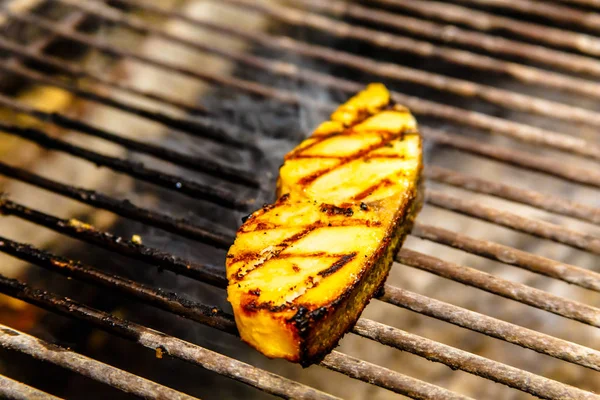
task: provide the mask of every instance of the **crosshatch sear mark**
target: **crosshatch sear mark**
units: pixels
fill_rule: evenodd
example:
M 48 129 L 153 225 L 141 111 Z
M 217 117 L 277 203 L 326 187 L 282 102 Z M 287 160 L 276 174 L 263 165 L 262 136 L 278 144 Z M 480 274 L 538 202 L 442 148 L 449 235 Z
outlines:
M 341 257 L 329 267 L 322 271 L 318 272 L 318 276 L 326 277 L 334 273 L 353 260 L 356 256 L 358 252 L 352 252 Z
M 392 141 L 400 138 L 404 136 L 404 131 L 394 134 L 388 136 L 387 139 L 363 149 L 351 155 L 340 158 L 340 163 L 335 165 L 315 172 L 309 175 L 304 177 L 298 181 L 298 185 L 307 185 L 313 182 L 317 179 L 353 161 L 357 160 L 373 151 L 381 148 Z
M 296 234 L 284 240 L 278 244 L 273 246 L 274 250 L 267 255 L 265 259 L 261 262 L 255 265 L 251 268 L 243 272 L 243 267 L 239 269 L 234 275 L 238 280 L 242 280 L 251 272 L 256 270 L 262 266 L 268 261 L 273 258 L 277 257 L 280 253 L 293 244 L 299 240 L 304 237 L 317 228 L 317 224 L 313 224 L 308 226 L 304 229 Z M 233 259 L 239 261 L 247 260 L 245 258 L 241 258 L 237 260 L 239 256 L 238 256 Z M 255 252 L 251 253 L 245 253 L 241 255 L 248 254 L 248 255 L 253 254 L 255 255 L 258 253 Z M 257 255 L 252 258 L 258 258 Z

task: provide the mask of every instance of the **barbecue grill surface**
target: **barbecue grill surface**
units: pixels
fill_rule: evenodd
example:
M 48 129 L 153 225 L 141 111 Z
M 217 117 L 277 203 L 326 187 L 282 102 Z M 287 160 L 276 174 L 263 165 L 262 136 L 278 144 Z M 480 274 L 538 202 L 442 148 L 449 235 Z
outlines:
M 600 391 L 600 353 L 597 349 L 600 324 L 600 195 L 600 106 L 600 5 L 593 0 L 536 1 L 458 0 L 448 2 L 395 0 L 345 1 L 277 1 L 15 0 L 2 2 L 0 97 L 0 172 L 4 194 L 0 201 L 0 397 L 17 398 L 266 398 L 456 398 L 597 398 Z M 408 241 L 398 255 L 383 294 L 369 305 L 353 330 L 320 365 L 304 369 L 280 360 L 268 360 L 240 343 L 225 295 L 224 256 L 243 217 L 273 199 L 277 170 L 284 156 L 340 103 L 370 82 L 384 82 L 417 117 L 426 145 L 427 202 Z

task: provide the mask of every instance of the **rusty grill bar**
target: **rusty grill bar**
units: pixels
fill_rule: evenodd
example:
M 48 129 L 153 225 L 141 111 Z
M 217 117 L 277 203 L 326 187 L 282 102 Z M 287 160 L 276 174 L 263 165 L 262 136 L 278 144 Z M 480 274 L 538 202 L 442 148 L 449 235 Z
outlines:
M 530 85 L 544 85 L 598 99 L 600 84 L 590 79 L 582 79 L 350 24 L 316 13 L 318 11 L 378 23 L 396 30 L 453 43 L 473 45 L 494 54 L 516 55 L 570 72 L 600 76 L 600 61 L 594 58 L 455 27 L 449 29 L 421 17 L 463 24 L 482 31 L 500 28 L 544 44 L 572 49 L 595 56 L 600 54 L 600 38 L 553 29 L 460 6 L 428 1 L 375 0 L 371 3 L 412 11 L 420 17 L 404 17 L 392 12 L 335 1 L 325 2 L 306 0 L 286 6 L 243 0 L 225 1 L 293 25 L 306 26 L 340 37 L 364 41 L 390 50 L 412 52 L 479 70 L 504 74 Z M 2 10 L 2 14 L 120 59 L 131 59 L 205 82 L 281 102 L 329 110 L 334 106 L 253 81 L 187 69 L 124 49 L 78 30 L 78 25 L 88 13 L 140 33 L 161 38 L 289 79 L 303 80 L 347 93 L 356 92 L 363 84 L 314 71 L 286 62 L 232 51 L 171 35 L 100 1 L 59 0 L 76 11 L 59 23 L 39 16 Z M 9 52 L 15 60 L 33 60 L 61 71 L 69 80 L 65 81 L 16 61 L 0 64 L 1 69 L 33 82 L 61 88 L 89 101 L 108 106 L 192 135 L 252 152 L 260 151 L 244 137 L 244 130 L 217 119 L 209 108 L 144 91 L 44 53 L 48 40 L 27 46 L 0 37 L 0 49 Z M 137 0 L 117 0 L 135 8 L 242 39 L 277 51 L 293 53 L 372 74 L 386 79 L 410 82 L 467 97 L 476 97 L 505 108 L 595 127 L 600 126 L 600 114 L 594 111 L 458 79 L 413 70 L 281 36 L 238 29 L 196 19 Z M 423 125 L 423 138 L 455 149 L 594 188 L 600 188 L 600 146 L 592 141 L 394 92 L 395 99 L 411 108 L 418 115 L 431 116 L 581 157 L 590 167 L 568 164 L 520 150 L 489 145 Z M 317 390 L 174 337 L 119 318 L 55 294 L 31 288 L 26 283 L 0 277 L 0 292 L 57 313 L 84 320 L 103 330 L 284 398 L 336 398 Z M 355 334 L 543 398 L 600 398 L 595 394 L 364 318 L 352 329 Z M 599 351 L 386 284 L 385 292 L 379 300 L 554 357 L 596 371 L 600 371 Z M 190 300 L 0 236 L 0 251 L 66 276 L 123 293 L 139 301 L 234 335 L 236 331 L 232 316 L 215 307 Z M 222 271 L 104 232 L 74 220 L 64 220 L 4 198 L 0 202 L 0 213 L 27 221 L 136 260 L 222 288 L 227 285 Z M 595 327 L 600 327 L 600 309 L 405 248 L 395 261 Z M 206 227 L 93 191 L 64 184 L 0 162 L 0 174 L 151 226 L 225 250 L 233 239 L 230 233 L 213 233 Z M 208 187 L 185 178 L 146 168 L 141 164 L 97 153 L 50 136 L 46 131 L 1 123 L 1 131 L 29 140 L 45 148 L 63 152 L 168 189 L 229 208 L 247 211 L 254 205 L 231 192 Z M 0 346 L 44 360 L 141 397 L 184 399 L 192 397 L 70 351 L 63 350 L 6 326 L 0 326 Z M 414 236 L 600 292 L 600 273 L 433 226 L 418 223 L 412 232 Z M 247 187 L 261 188 L 261 179 L 245 171 L 124 137 L 65 115 L 40 111 L 1 94 L 0 105 L 14 112 L 31 116 L 40 121 L 115 143 L 131 150 Z M 428 204 L 600 255 L 600 238 L 478 204 L 437 190 L 428 190 Z M 600 226 L 600 209 L 471 176 L 440 167 L 428 166 L 425 173 L 429 180 L 545 210 Z M 336 351 L 325 358 L 321 366 L 410 397 L 422 399 L 467 397 Z M 195 116 L 184 117 L 123 102 L 77 85 L 80 78 L 160 103 Z M 549 5 L 537 10 L 530 7 L 534 2 L 515 3 L 492 0 L 460 0 L 465 4 L 491 5 L 572 23 L 565 6 Z M 0 386 L 16 399 L 18 394 L 56 398 L 0 375 Z M 595 6 L 593 0 L 570 0 L 574 3 Z M 583 25 L 595 30 L 595 19 Z M 308 12 L 297 5 L 311 6 Z

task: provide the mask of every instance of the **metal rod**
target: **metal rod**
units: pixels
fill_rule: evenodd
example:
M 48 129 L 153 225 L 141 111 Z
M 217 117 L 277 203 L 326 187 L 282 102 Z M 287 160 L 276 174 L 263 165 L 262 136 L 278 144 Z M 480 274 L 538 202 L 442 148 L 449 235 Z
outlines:
M 206 122 L 207 118 L 203 117 L 196 117 L 192 118 L 182 117 L 176 117 L 157 111 L 146 109 L 89 91 L 82 89 L 75 85 L 66 83 L 59 79 L 53 78 L 23 67 L 0 64 L 0 70 L 23 76 L 30 81 L 53 86 L 69 91 L 80 97 L 112 107 L 152 121 L 157 122 L 171 128 L 199 137 L 223 144 L 239 147 L 243 149 L 255 149 L 248 140 L 240 140 L 228 135 L 224 135 L 222 131 L 212 129 L 214 128 L 211 124 Z
M 557 163 L 555 158 L 540 156 L 536 154 L 519 150 L 515 148 L 508 148 L 484 143 L 461 135 L 448 133 L 439 129 L 435 129 L 425 126 L 421 126 L 421 134 L 427 140 L 431 140 L 441 145 L 498 161 L 563 179 L 596 188 L 600 188 L 600 171 L 590 169 L 586 169 L 561 163 Z
M 493 260 L 518 267 L 595 291 L 600 291 L 600 273 L 572 265 L 556 261 L 492 242 L 477 239 L 441 228 L 423 224 L 415 223 L 411 235 L 455 248 Z
M 297 96 L 275 91 L 271 88 L 252 82 L 232 77 L 228 77 L 210 73 L 197 69 L 194 70 L 182 67 L 172 63 L 163 61 L 132 52 L 126 51 L 113 46 L 98 37 L 94 37 L 80 32 L 72 32 L 63 30 L 53 22 L 37 16 L 10 13 L 2 10 L 0 14 L 5 14 L 16 20 L 34 24 L 51 32 L 59 34 L 65 38 L 79 42 L 103 52 L 114 57 L 125 58 L 129 58 L 170 72 L 174 72 L 195 79 L 217 85 L 223 85 L 230 86 L 262 96 L 273 97 L 282 102 L 292 104 L 297 104 Z
M 415 12 L 426 17 L 465 25 L 481 31 L 509 32 L 534 41 L 538 43 L 543 43 L 555 47 L 562 47 L 596 56 L 600 55 L 600 41 L 597 37 L 542 25 L 499 16 L 465 7 L 458 6 L 438 1 L 390 0 L 376 0 L 383 1 L 388 5 L 392 5 Z
M 600 61 L 593 58 L 556 50 L 545 47 L 485 34 L 443 24 L 438 24 L 427 20 L 414 18 L 396 13 L 377 11 L 377 14 L 366 13 L 361 16 L 367 20 L 379 23 L 399 30 L 450 43 L 456 43 L 481 48 L 491 53 L 516 56 L 576 73 L 585 73 L 600 77 Z M 237 28 L 199 19 L 174 10 L 167 9 L 137 0 L 115 0 L 122 4 L 135 7 L 142 10 L 162 17 L 173 18 L 192 24 L 206 27 L 225 33 L 254 39 L 267 38 L 271 35 L 264 35 L 260 32 L 246 32 Z M 354 8 L 356 4 L 344 3 L 334 0 L 330 0 L 327 4 L 336 4 L 336 15 L 342 14 L 347 10 Z M 375 0 L 381 3 L 386 4 L 386 0 Z
M 100 231 L 89 225 L 73 219 L 69 220 L 57 218 L 6 199 L 0 199 L 0 215 L 14 216 L 48 228 L 58 232 L 134 259 L 139 260 L 162 269 L 167 269 L 181 275 L 187 276 L 224 289 L 227 285 L 227 280 L 222 272 L 212 267 L 189 261 L 157 249 L 148 247 L 109 233 Z
M 190 317 L 191 311 L 202 310 L 194 313 L 192 319 L 228 332 L 235 332 L 235 326 L 231 317 L 213 308 L 207 309 L 207 307 L 197 303 L 192 303 L 179 298 L 174 293 L 149 293 L 153 290 L 114 276 L 110 276 L 92 268 L 69 260 L 57 257 L 30 247 L 0 237 L 0 249 L 4 252 L 33 263 L 70 276 L 104 286 L 112 289 L 117 288 L 128 293 L 145 300 L 156 306 L 173 312 L 179 315 Z M 390 336 L 391 328 L 386 328 L 386 334 L 376 338 L 368 335 L 369 330 L 362 329 L 361 325 L 367 325 L 371 327 L 375 324 L 379 327 L 381 325 L 367 320 L 361 320 L 357 325 L 356 332 L 362 335 L 386 344 L 394 342 L 393 336 Z M 507 373 L 501 370 L 491 373 L 492 379 L 529 392 L 533 389 L 520 383 L 516 383 L 501 377 Z M 464 361 L 458 361 L 457 365 L 451 364 L 458 368 L 465 369 Z M 488 361 L 485 365 L 490 365 L 498 369 L 499 363 Z M 536 379 L 527 377 L 527 381 L 536 383 Z M 415 352 L 415 348 L 407 346 L 406 350 Z M 537 377 L 537 380 L 546 381 L 543 377 Z M 449 361 L 444 359 L 444 363 L 452 362 L 452 357 Z M 535 394 L 540 395 L 540 391 L 534 391 Z M 551 386 L 548 381 L 546 386 Z M 489 379 L 489 376 L 483 375 Z
M 593 207 L 578 203 L 573 202 L 536 191 L 519 188 L 488 180 L 482 179 L 437 166 L 429 166 L 425 171 L 425 175 L 428 179 L 458 187 L 474 192 L 492 195 L 501 198 L 517 202 L 558 214 L 575 218 L 584 221 L 596 224 L 600 224 L 600 208 Z
M 183 360 L 230 378 L 257 388 L 271 394 L 284 398 L 313 399 L 339 399 L 335 397 L 290 380 L 204 348 L 129 321 L 125 321 L 106 313 L 44 291 L 35 290 L 18 281 L 0 277 L 0 286 L 3 292 L 48 310 L 87 321 L 104 330 L 128 339 L 152 350 L 161 349 L 164 354 Z
M 387 45 L 388 39 L 380 40 L 371 39 L 370 43 L 399 50 L 408 51 L 425 57 L 439 57 L 456 64 L 460 64 L 484 71 L 491 71 L 512 77 L 525 83 L 574 93 L 595 98 L 599 98 L 598 85 L 595 81 L 578 78 L 568 75 L 547 71 L 542 69 L 462 50 L 447 47 L 402 36 L 395 35 L 393 45 Z M 323 2 L 316 0 L 297 0 L 294 4 L 302 3 L 310 6 L 314 9 L 324 11 L 338 15 L 347 15 L 360 20 L 377 23 L 379 25 L 388 25 L 397 28 L 402 26 L 404 30 L 411 26 L 419 33 L 425 29 L 430 22 L 414 19 L 353 4 L 345 3 L 339 1 Z M 352 37 L 362 40 L 368 40 L 366 33 L 386 37 L 384 32 L 357 27 L 358 32 L 351 32 Z M 439 32 L 445 35 L 438 39 L 445 40 L 445 36 L 454 35 L 454 31 L 447 27 L 436 26 Z M 498 101 L 494 93 L 482 93 L 481 97 L 489 101 Z M 330 28 L 331 31 L 339 32 L 344 25 L 332 19 L 335 24 L 336 29 Z M 314 25 L 318 25 L 322 30 L 323 21 L 317 15 Z M 519 103 L 518 97 L 510 98 L 511 103 Z M 583 84 L 593 86 L 584 88 L 575 87 Z M 412 49 L 411 46 L 419 46 L 419 49 Z M 431 51 L 431 46 L 436 46 L 435 51 Z M 524 110 L 524 106 L 518 106 L 518 109 Z M 539 109 L 533 112 L 544 113 Z M 231 0 L 236 1 L 248 2 L 244 0 Z M 428 50 L 421 49 L 424 45 Z M 278 10 L 279 15 L 284 11 Z
M 517 139 L 575 153 L 587 157 L 600 160 L 600 146 L 581 139 L 531 126 L 510 121 L 488 115 L 424 100 L 394 92 L 394 99 L 412 109 L 416 113 L 451 120 L 458 123 L 470 125 L 476 128 L 488 130 Z M 313 107 L 319 106 L 319 102 L 309 98 L 304 98 L 292 92 L 280 90 L 253 82 L 206 72 L 194 71 L 133 53 L 121 50 L 106 44 L 101 40 L 79 33 L 65 33 L 65 37 L 82 42 L 113 55 L 131 58 L 162 68 L 188 76 L 215 84 L 228 86 L 257 95 L 270 97 L 286 103 L 295 104 L 303 104 Z M 292 64 L 275 61 L 269 62 L 264 61 L 260 66 L 278 75 L 307 80 L 341 90 L 353 93 L 363 88 L 363 85 L 357 82 L 334 78 L 329 75 L 307 70 L 303 70 Z M 25 21 L 53 31 L 60 31 L 57 27 L 41 18 L 32 16 L 10 15 L 16 19 Z
M 91 162 L 99 166 L 103 166 L 118 172 L 123 173 L 150 183 L 188 196 L 195 199 L 203 199 L 224 207 L 240 210 L 247 210 L 250 203 L 237 197 L 234 192 L 205 185 L 193 181 L 145 167 L 142 163 L 134 162 L 119 158 L 108 156 L 74 145 L 62 140 L 50 137 L 45 133 L 36 129 L 24 128 L 0 123 L 0 130 L 38 144 L 48 149 L 60 151 Z
M 76 221 L 60 219 L 3 198 L 0 202 L 0 213 L 7 215 L 13 215 L 56 231 L 132 258 L 194 278 L 222 288 L 226 287 L 227 282 L 223 275 L 206 266 L 188 261 L 157 250 L 143 246 L 105 232 L 98 231 L 93 227 Z M 487 241 L 479 240 L 428 225 L 416 224 L 412 231 L 412 235 L 457 248 L 498 261 L 517 266 L 538 273 L 568 282 L 591 290 L 600 291 L 600 274 L 589 270 L 551 260 Z
M 149 287 L 128 279 L 106 273 L 100 270 L 80 262 L 61 257 L 25 244 L 13 241 L 0 236 L 0 251 L 22 260 L 26 261 L 56 273 L 111 290 L 117 290 L 131 297 L 164 310 L 206 325 L 229 332 L 235 332 L 235 324 L 231 316 L 216 307 L 202 304 L 181 297 L 175 293 Z
M 600 0 L 564 0 L 562 1 L 585 6 L 600 8 Z
M 415 54 L 422 57 L 430 57 L 439 58 L 452 63 L 466 66 L 487 72 L 494 72 L 510 76 L 526 83 L 539 85 L 545 87 L 551 86 L 557 89 L 566 90 L 586 91 L 586 89 L 573 89 L 572 85 L 576 82 L 584 83 L 589 81 L 551 72 L 466 51 L 443 46 L 394 34 L 345 23 L 317 14 L 294 8 L 280 6 L 272 2 L 257 2 L 249 0 L 223 0 L 225 1 L 252 10 L 263 13 L 289 24 L 305 26 L 322 31 L 340 38 L 360 40 L 375 46 L 395 51 L 401 51 Z M 329 9 L 329 2 L 314 2 L 313 7 Z M 297 5 L 297 1 L 291 4 Z M 590 94 L 594 96 L 598 94 Z
M 431 361 L 443 363 L 454 369 L 459 369 L 517 389 L 543 399 L 600 399 L 600 395 L 589 392 L 516 368 L 440 343 L 370 320 L 360 319 L 353 330 L 359 335 L 403 351 L 407 351 L 425 358 Z
M 0 48 L 20 57 L 38 62 L 59 70 L 66 74 L 70 75 L 74 78 L 85 78 L 105 86 L 154 101 L 157 101 L 167 105 L 179 108 L 189 113 L 196 114 L 207 114 L 206 108 L 199 104 L 183 103 L 176 99 L 164 97 L 163 95 L 137 88 L 122 81 L 107 78 L 103 75 L 85 69 L 74 63 L 64 59 L 39 52 L 36 47 L 26 46 L 0 37 Z
M 595 370 L 600 372 L 600 351 L 595 350 L 533 330 L 529 329 L 441 301 L 396 287 L 385 285 L 383 294 L 379 300 L 434 318 L 520 346 L 544 354 Z
M 524 98 L 522 95 L 464 81 L 431 74 L 390 63 L 385 63 L 320 46 L 311 45 L 296 41 L 290 38 L 261 35 L 260 43 L 266 45 L 325 60 L 331 63 L 344 65 L 388 78 L 406 80 L 428 86 L 433 86 L 441 90 L 449 90 L 464 96 L 480 96 L 484 99 L 522 110 L 557 117 L 564 105 L 560 104 L 550 104 L 541 99 Z M 273 62 L 266 59 L 245 54 L 228 51 L 217 47 L 181 38 L 150 27 L 138 20 L 111 9 L 99 7 L 100 3 L 83 5 L 79 3 L 77 7 L 95 12 L 101 16 L 148 34 L 157 35 L 200 50 L 209 52 L 276 73 L 296 78 L 311 78 L 322 83 L 335 84 L 332 79 L 327 80 L 323 75 L 306 71 L 298 71 L 299 67 L 281 62 Z M 589 115 L 589 110 L 583 110 L 582 114 L 567 105 L 561 118 L 571 119 L 580 114 L 578 121 L 589 123 L 596 119 L 600 120 L 600 114 L 593 116 Z M 589 81 L 577 82 L 568 82 L 567 87 L 590 87 Z M 338 80 L 336 88 L 348 91 L 356 91 L 356 88 L 340 88 L 341 80 Z M 243 35 L 244 38 L 256 40 L 258 34 Z M 600 84 L 591 92 L 600 97 Z M 328 2 L 319 2 L 320 6 L 327 7 Z M 60 0 L 62 1 L 75 4 L 72 0 Z M 407 104 L 416 112 L 420 110 Z M 544 84 L 548 85 L 548 79 L 543 79 Z M 206 27 L 206 22 L 200 25 Z M 449 114 L 446 109 L 445 116 Z
M 548 379 L 530 374 L 494 361 L 484 359 L 448 346 L 448 350 L 440 344 L 417 336 L 408 334 L 414 341 L 405 341 L 403 346 L 398 339 L 398 332 L 394 328 L 365 319 L 360 319 L 353 331 L 357 334 L 388 345 L 393 345 L 404 350 L 445 364 L 510 386 L 517 389 L 534 394 L 543 398 L 553 398 L 554 391 L 560 389 L 569 394 L 578 393 L 582 396 L 585 392 L 573 392 L 578 390 Z M 472 362 L 476 359 L 480 368 L 473 368 Z M 232 329 L 235 333 L 235 326 L 231 317 L 230 318 Z M 420 345 L 424 340 L 428 345 L 424 347 Z M 218 329 L 229 331 L 224 326 Z M 393 375 L 393 371 L 388 370 L 388 374 Z M 332 357 L 345 357 L 341 354 Z M 329 362 L 325 361 L 323 365 L 328 366 Z M 350 360 L 344 360 L 346 364 Z M 71 312 L 74 307 L 70 307 Z M 428 348 L 429 352 L 424 350 Z
M 596 327 L 600 327 L 600 309 L 579 302 L 564 298 L 518 283 L 503 279 L 487 273 L 468 267 L 444 261 L 440 259 L 407 249 L 401 249 L 397 256 L 396 261 L 409 266 L 424 270 L 437 275 L 510 299 L 571 319 Z
M 0 397 L 9 400 L 62 400 L 60 398 L 37 389 L 20 382 L 14 380 L 0 374 Z M 0 347 L 2 342 L 3 337 L 9 329 L 0 324 Z
M 159 348 L 166 354 L 258 388 L 264 391 L 284 398 L 299 399 L 337 399 L 337 398 L 306 386 L 179 339 L 129 321 L 122 320 L 109 314 L 86 306 L 48 292 L 29 288 L 25 283 L 0 276 L 0 292 L 57 313 L 86 321 L 110 333 L 115 334 L 135 342 L 154 351 Z M 468 399 L 440 387 L 415 379 L 367 362 L 358 360 L 334 350 L 328 357 L 333 358 L 335 362 L 324 362 L 323 366 L 360 380 L 403 394 L 413 394 L 413 398 L 426 399 L 453 398 Z
M 87 14 L 82 12 L 70 12 L 58 23 L 66 30 L 74 30 L 80 27 L 87 19 Z M 42 35 L 38 37 L 32 42 L 27 45 L 27 47 L 36 52 L 44 52 L 50 45 L 54 43 L 59 35 L 51 34 L 49 35 Z M 22 65 L 22 59 L 13 55 L 4 62 L 14 65 Z
M 348 14 L 360 19 L 393 28 L 400 31 L 447 43 L 452 43 L 484 50 L 492 54 L 514 56 L 527 60 L 557 68 L 576 74 L 589 74 L 596 77 L 600 76 L 600 62 L 592 57 L 579 55 L 521 41 L 513 40 L 461 28 L 455 25 L 437 23 L 427 19 L 417 18 L 399 13 L 394 13 L 377 9 L 364 7 L 349 3 L 344 3 L 337 0 L 328 1 L 336 17 Z M 372 0 L 376 3 L 393 6 L 395 2 L 389 2 L 385 0 Z M 133 0 L 117 0 L 121 2 L 133 2 Z M 439 14 L 440 18 L 445 17 Z
M 549 4 L 542 2 L 536 2 L 528 0 L 522 0 L 515 2 L 504 0 L 459 0 L 459 2 L 478 6 L 495 7 L 510 10 L 517 11 L 524 14 L 534 15 L 546 18 L 552 21 L 557 21 L 571 25 L 577 25 L 600 33 L 600 14 L 576 9 L 556 4 Z
M 342 373 L 352 378 L 364 381 L 381 387 L 385 387 L 394 392 L 414 399 L 431 400 L 441 399 L 458 400 L 466 400 L 471 398 L 450 391 L 438 386 L 421 381 L 405 375 L 399 374 L 394 371 L 342 353 L 334 350 L 328 355 L 324 359 L 320 364 L 328 369 Z
M 573 122 L 600 126 L 600 113 L 589 110 L 489 86 L 406 67 L 392 63 L 386 63 L 320 46 L 305 45 L 286 37 L 288 44 L 294 43 L 295 48 L 310 49 L 304 53 L 296 51 L 299 55 L 309 53 L 333 64 L 343 65 L 386 78 L 410 82 L 467 97 L 475 97 L 508 108 Z M 264 59 L 247 54 L 229 51 L 217 46 L 183 38 L 154 27 L 135 17 L 120 11 L 106 7 L 104 3 L 95 1 L 83 3 L 73 0 L 59 0 L 72 6 L 134 30 L 143 34 L 156 36 L 197 50 L 216 54 L 255 66 L 261 66 Z M 568 84 L 567 88 L 584 88 L 600 100 L 600 84 L 588 81 Z M 331 3 L 318 1 L 319 7 L 330 7 Z M 548 80 L 544 79 L 545 86 L 549 84 Z
M 574 169 L 564 165 L 558 166 L 554 161 L 546 160 L 534 155 L 527 154 L 512 150 L 504 151 L 500 148 L 493 147 L 479 144 L 469 139 L 456 136 L 450 140 L 446 134 L 435 131 L 424 129 L 424 133 L 428 133 L 427 137 L 433 137 L 439 142 L 443 142 L 448 145 L 479 154 L 485 154 L 489 157 L 516 165 L 547 173 L 585 184 L 596 186 L 600 185 L 600 174 L 590 171 L 574 168 Z M 287 102 L 297 103 L 301 102 L 308 105 L 314 105 L 314 102 L 308 100 L 295 97 L 292 93 L 266 87 L 262 87 L 258 92 L 251 90 L 251 92 L 273 98 L 280 99 L 285 98 Z M 465 115 L 452 116 L 457 122 Z M 453 144 L 454 140 L 458 140 L 460 144 Z M 405 96 L 402 100 L 407 100 Z M 233 85 L 239 89 L 239 86 Z M 354 88 L 345 90 L 354 90 Z M 445 111 L 449 111 L 446 107 Z
M 59 113 L 49 113 L 39 110 L 0 94 L 0 105 L 18 113 L 23 113 L 34 117 L 42 121 L 50 121 L 54 124 L 63 128 L 73 130 L 86 135 L 103 139 L 123 146 L 130 150 L 151 155 L 155 157 L 179 166 L 221 178 L 225 180 L 255 188 L 260 187 L 260 182 L 247 171 L 227 166 L 208 159 L 191 155 L 159 146 L 130 139 L 90 125 L 82 121 L 76 120 Z
M 125 371 L 42 340 L 4 325 L 0 324 L 0 347 L 29 355 L 36 359 L 53 364 L 72 371 L 130 394 L 146 399 L 195 400 L 196 398 Z M 57 397 L 46 395 L 38 397 L 20 397 L 27 400 L 42 399 L 57 399 Z M 0 393 L 2 393 L 2 382 L 0 378 Z
M 518 231 L 526 233 L 542 238 L 547 239 L 596 254 L 600 254 L 600 238 L 580 232 L 571 230 L 558 225 L 523 217 L 516 214 L 481 205 L 477 202 L 450 195 L 434 190 L 428 190 L 426 197 L 428 203 L 442 208 L 447 209 L 466 215 L 477 218 Z
M 127 200 L 120 200 L 95 191 L 80 188 L 54 181 L 32 173 L 20 168 L 10 166 L 0 161 L 0 174 L 22 181 L 35 186 L 67 197 L 88 205 L 107 210 L 123 217 L 127 218 L 174 233 L 187 238 L 209 244 L 221 249 L 228 249 L 232 242 L 230 236 L 223 233 L 208 230 L 183 219 L 178 219 L 165 214 L 138 207 Z
M 546 354 L 600 371 L 600 353 L 593 350 L 539 333 L 533 334 L 529 330 L 489 317 L 484 325 L 472 324 L 473 320 L 482 321 L 477 314 L 424 297 L 420 297 L 421 304 L 414 299 L 418 295 L 387 285 L 385 293 L 380 300 L 411 309 L 416 305 L 431 304 L 430 310 L 451 310 L 452 312 L 435 312 L 432 316 Z M 433 227 L 417 224 L 413 229 L 413 235 L 449 245 L 494 259 L 521 266 L 534 272 L 540 273 L 597 290 L 600 286 L 597 273 L 573 266 L 562 264 L 504 246 L 478 240 Z M 4 199 L 0 207 L 0 211 L 6 215 L 13 215 L 44 226 L 72 237 L 114 250 L 121 254 L 174 270 L 179 271 L 196 264 L 164 253 L 156 261 L 144 256 L 155 251 L 103 232 L 96 230 L 92 227 L 70 221 L 62 220 Z M 198 275 L 193 277 L 220 288 L 225 288 L 227 284 L 226 278 L 201 275 L 204 271 L 198 271 Z M 196 317 L 192 314 L 189 318 L 202 322 L 202 318 Z M 406 303 L 406 296 L 412 296 L 412 303 Z M 211 317 L 216 312 L 211 307 Z M 454 319 L 458 315 L 462 315 L 461 319 Z M 197 268 L 204 269 L 204 265 Z

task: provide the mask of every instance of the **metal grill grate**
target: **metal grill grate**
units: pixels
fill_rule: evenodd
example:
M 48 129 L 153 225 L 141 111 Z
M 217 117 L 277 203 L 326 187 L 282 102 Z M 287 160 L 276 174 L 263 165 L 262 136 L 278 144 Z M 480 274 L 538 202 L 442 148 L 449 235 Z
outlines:
M 537 9 L 538 2 L 461 0 L 459 5 L 427 1 L 373 0 L 366 6 L 336 1 L 305 0 L 286 3 L 225 0 L 230 4 L 293 26 L 309 28 L 340 39 L 364 42 L 378 49 L 406 53 L 444 62 L 469 70 L 506 75 L 528 87 L 548 87 L 596 102 L 600 96 L 600 59 L 600 38 L 481 11 L 481 7 L 499 8 L 597 32 L 599 15 L 551 3 Z M 208 107 L 189 103 L 131 86 L 44 51 L 58 37 L 119 59 L 132 60 L 209 84 L 285 104 L 329 112 L 335 104 L 317 100 L 277 86 L 170 63 L 125 48 L 79 28 L 87 15 L 140 34 L 153 36 L 294 82 L 306 82 L 348 95 L 361 89 L 364 83 L 311 69 L 297 64 L 183 38 L 156 27 L 141 17 L 99 1 L 56 0 L 70 12 L 58 21 L 33 13 L 2 10 L 3 17 L 52 34 L 28 45 L 2 36 L 0 46 L 12 59 L 0 64 L 0 70 L 30 82 L 60 88 L 92 103 L 114 108 L 203 140 L 257 155 L 261 150 L 242 127 L 225 120 Z M 421 122 L 425 141 L 588 188 L 597 194 L 600 187 L 600 146 L 596 132 L 585 138 L 452 105 L 393 92 L 395 100 L 409 107 L 420 118 L 428 118 L 499 135 L 523 144 L 523 149 L 489 143 Z M 242 197 L 238 189 L 225 189 L 122 158 L 105 155 L 52 135 L 55 126 L 109 142 L 254 191 L 264 184 L 252 171 L 122 136 L 65 114 L 44 111 L 2 94 L 0 104 L 15 114 L 30 116 L 47 124 L 40 128 L 27 128 L 16 123 L 0 122 L 1 131 L 53 151 L 62 152 L 162 188 L 235 211 L 251 211 L 254 199 Z M 225 36 L 240 38 L 275 52 L 287 52 L 334 66 L 368 73 L 384 81 L 405 83 L 483 102 L 546 120 L 599 128 L 600 112 L 461 78 L 432 73 L 280 35 L 235 28 L 213 21 L 201 20 L 139 0 L 117 0 L 109 3 L 205 28 Z M 595 226 L 600 224 L 600 209 L 494 180 L 485 180 L 440 166 L 427 165 L 427 180 L 445 185 L 427 190 L 427 204 L 596 255 L 600 254 L 600 238 L 559 224 L 521 216 L 442 189 L 450 186 L 518 203 Z M 4 276 L 0 281 L 0 292 L 56 313 L 75 318 L 141 345 L 284 398 L 336 398 L 313 388 L 183 340 Z M 363 317 L 351 331 L 357 335 L 481 377 L 544 399 L 599 398 L 596 394 L 431 340 Z M 139 301 L 233 335 L 237 332 L 231 315 L 217 308 L 0 236 L 0 251 L 70 278 L 124 294 Z M 387 284 L 379 300 L 599 372 L 600 351 Z M 62 219 L 6 198 L 0 204 L 0 212 L 110 251 L 223 289 L 227 284 L 221 270 L 67 219 Z M 590 305 L 433 256 L 405 248 L 395 257 L 397 262 L 594 327 L 600 327 L 600 309 Z M 1 175 L 222 250 L 234 240 L 230 233 L 218 233 L 207 226 L 134 205 L 128 201 L 47 178 L 0 161 Z M 0 346 L 54 364 L 144 398 L 192 398 L 180 392 L 2 325 L 0 329 Z M 594 291 L 600 292 L 600 272 L 560 262 L 515 248 L 418 222 L 411 235 Z M 406 396 L 423 399 L 462 398 L 466 396 L 334 350 L 320 366 Z M 183 116 L 122 100 L 78 84 L 77 79 L 87 79 L 100 87 L 118 90 L 185 112 Z M 10 398 L 55 398 L 0 375 L 0 393 Z M 536 67 L 505 60 L 499 56 L 518 57 L 541 66 Z M 537 145 L 558 156 L 535 154 Z M 595 2 L 580 0 L 570 2 L 596 7 Z M 468 27 L 442 25 L 449 22 Z M 342 17 L 357 21 L 343 23 Z M 510 33 L 503 38 L 496 31 Z

